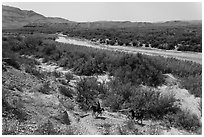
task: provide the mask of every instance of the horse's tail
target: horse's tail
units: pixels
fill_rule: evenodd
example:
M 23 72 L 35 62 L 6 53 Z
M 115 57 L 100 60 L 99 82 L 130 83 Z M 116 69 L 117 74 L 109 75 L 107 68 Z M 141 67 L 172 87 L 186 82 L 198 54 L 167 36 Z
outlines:
M 100 109 L 101 109 L 100 102 L 98 100 L 97 104 L 97 108 Z

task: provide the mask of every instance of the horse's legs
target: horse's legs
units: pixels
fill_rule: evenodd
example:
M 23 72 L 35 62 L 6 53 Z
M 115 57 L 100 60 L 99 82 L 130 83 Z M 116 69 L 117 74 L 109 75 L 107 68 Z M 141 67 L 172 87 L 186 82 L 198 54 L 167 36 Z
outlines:
M 93 110 L 92 115 L 93 118 L 95 114 L 95 113 Z

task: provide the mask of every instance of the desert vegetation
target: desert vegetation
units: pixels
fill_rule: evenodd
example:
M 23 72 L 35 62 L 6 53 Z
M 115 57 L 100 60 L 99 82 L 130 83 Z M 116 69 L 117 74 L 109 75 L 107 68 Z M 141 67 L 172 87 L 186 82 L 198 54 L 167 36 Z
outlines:
M 74 45 L 59 43 L 45 35 L 36 33 L 32 35 L 24 35 L 5 37 L 4 35 L 2 40 L 3 58 L 7 64 L 17 69 L 22 70 L 42 80 L 44 74 L 37 70 L 34 66 L 38 64 L 35 60 L 25 58 L 21 55 L 28 55 L 37 58 L 44 58 L 43 63 L 51 61 L 66 69 L 72 69 L 75 74 L 81 76 L 87 76 L 80 79 L 76 86 L 77 93 L 74 93 L 71 88 L 65 87 L 69 84 L 58 85 L 59 92 L 65 97 L 73 99 L 76 94 L 76 101 L 81 109 L 85 111 L 89 110 L 91 105 L 95 98 L 99 96 L 105 107 L 110 108 L 111 111 L 116 112 L 123 109 L 132 108 L 136 110 L 141 108 L 145 110 L 145 119 L 162 120 L 167 122 L 172 126 L 178 127 L 189 131 L 196 132 L 201 126 L 199 119 L 187 113 L 182 112 L 175 104 L 177 100 L 172 96 L 162 96 L 161 94 L 156 88 L 165 84 L 165 78 L 162 74 L 170 73 L 180 80 L 179 88 L 184 88 L 197 97 L 202 97 L 202 69 L 201 71 L 202 65 L 188 61 L 183 61 L 172 58 L 166 58 L 158 56 L 151 56 L 139 54 L 130 54 L 112 51 L 90 48 Z M 54 129 L 53 131 L 48 130 L 48 127 L 52 128 L 52 121 L 47 121 L 35 131 L 41 134 L 57 134 Z M 90 78 L 89 76 L 99 75 L 107 73 L 115 78 L 106 84 L 98 82 L 96 78 Z M 53 89 L 46 82 L 39 88 L 38 92 L 47 95 L 51 94 Z M 123 128 L 134 129 L 134 134 L 140 134 L 135 129 L 133 123 L 129 122 L 123 127 L 118 128 L 121 134 L 126 134 Z M 64 77 L 69 83 L 72 78 L 73 80 L 73 75 L 67 73 Z M 56 78 L 59 78 L 63 75 L 54 71 L 52 75 Z M 39 130 L 42 126 L 44 130 Z M 151 88 L 143 88 L 147 86 Z M 9 108 L 5 106 L 4 108 Z

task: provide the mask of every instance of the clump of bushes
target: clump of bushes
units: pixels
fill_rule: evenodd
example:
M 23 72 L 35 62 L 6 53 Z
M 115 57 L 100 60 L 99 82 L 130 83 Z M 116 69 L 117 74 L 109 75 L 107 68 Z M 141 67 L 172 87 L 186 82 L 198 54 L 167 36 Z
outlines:
M 175 113 L 176 113 L 178 109 L 179 108 L 174 105 L 176 101 L 173 96 L 164 96 L 160 94 L 160 92 L 155 90 L 151 88 L 145 88 L 132 85 L 129 83 L 125 84 L 120 81 L 116 79 L 111 82 L 109 86 L 110 89 L 106 96 L 104 100 L 104 104 L 109 107 L 114 111 L 117 111 L 121 109 L 132 108 L 135 110 L 142 109 L 144 110 L 145 114 L 144 114 L 146 118 L 162 119 L 163 117 L 164 116 L 170 112 Z

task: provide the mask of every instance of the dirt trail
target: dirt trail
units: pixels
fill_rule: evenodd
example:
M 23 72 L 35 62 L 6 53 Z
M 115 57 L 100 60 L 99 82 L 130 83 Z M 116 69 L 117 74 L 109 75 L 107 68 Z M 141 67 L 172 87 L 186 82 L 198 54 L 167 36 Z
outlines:
M 100 135 L 100 132 L 96 129 L 98 128 L 96 128 L 89 122 L 90 121 L 84 118 L 80 119 L 79 117 L 74 115 L 71 111 L 67 111 L 67 113 L 71 122 L 71 125 L 75 127 L 77 130 L 78 134 L 85 135 Z

